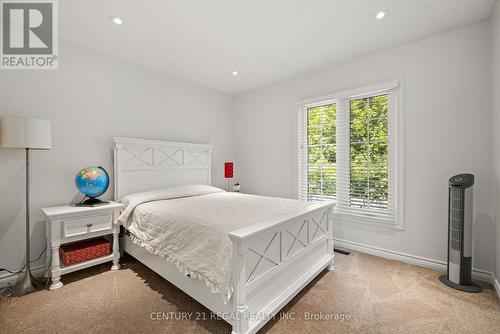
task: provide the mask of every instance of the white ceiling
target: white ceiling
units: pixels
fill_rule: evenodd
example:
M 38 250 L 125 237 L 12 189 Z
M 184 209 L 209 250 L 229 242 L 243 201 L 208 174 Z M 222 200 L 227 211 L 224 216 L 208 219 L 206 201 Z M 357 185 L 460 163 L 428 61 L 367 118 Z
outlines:
M 392 47 L 453 29 L 489 18 L 495 0 L 140 0 L 73 0 L 60 2 L 60 34 L 63 39 L 155 69 L 214 89 L 233 94 L 249 90 L 275 82 L 306 71 Z M 380 9 L 386 9 L 391 12 L 385 19 L 378 21 L 371 16 Z M 113 24 L 107 18 L 112 15 L 123 17 L 124 23 L 121 27 Z M 230 73 L 235 69 L 241 74 L 235 77 Z

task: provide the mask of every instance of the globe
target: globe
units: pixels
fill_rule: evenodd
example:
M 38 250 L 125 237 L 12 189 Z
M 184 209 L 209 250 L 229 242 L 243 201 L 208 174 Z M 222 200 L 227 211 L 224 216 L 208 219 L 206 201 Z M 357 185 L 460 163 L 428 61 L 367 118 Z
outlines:
M 100 166 L 96 167 L 86 167 L 79 171 L 75 178 L 75 184 L 78 190 L 82 193 L 88 197 L 93 198 L 97 197 L 105 193 L 109 186 L 109 175 L 103 167 Z

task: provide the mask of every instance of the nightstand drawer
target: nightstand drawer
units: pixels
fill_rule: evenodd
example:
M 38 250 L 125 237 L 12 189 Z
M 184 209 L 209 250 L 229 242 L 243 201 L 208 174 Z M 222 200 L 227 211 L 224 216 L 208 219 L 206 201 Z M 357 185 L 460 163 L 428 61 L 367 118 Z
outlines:
M 63 238 L 73 237 L 90 233 L 98 232 L 112 229 L 112 214 L 108 215 L 105 215 L 86 218 L 79 219 L 67 220 L 63 221 Z

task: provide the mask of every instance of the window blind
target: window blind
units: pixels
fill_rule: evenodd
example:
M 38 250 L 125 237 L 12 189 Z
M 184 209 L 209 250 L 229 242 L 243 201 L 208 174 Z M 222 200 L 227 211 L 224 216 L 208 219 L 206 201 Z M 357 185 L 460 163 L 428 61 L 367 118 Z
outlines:
M 343 110 L 338 112 L 338 121 L 337 140 L 339 148 L 338 177 L 338 191 L 336 211 L 353 216 L 359 216 L 389 223 L 396 223 L 396 207 L 394 199 L 395 190 L 395 172 L 396 150 L 397 144 L 395 114 L 396 106 L 395 89 L 374 93 L 366 96 L 344 99 L 341 104 Z
M 374 86 L 350 92 L 339 93 L 335 98 L 325 99 L 321 102 L 301 105 L 298 117 L 299 146 L 298 153 L 298 198 L 304 200 L 320 200 L 336 199 L 337 203 L 335 211 L 347 220 L 352 219 L 358 221 L 373 221 L 397 225 L 400 204 L 398 189 L 398 158 L 398 128 L 397 105 L 398 87 L 397 82 L 386 83 L 384 88 Z
M 305 200 L 316 200 L 335 199 L 336 194 L 336 106 L 333 102 L 316 106 L 310 106 L 305 108 L 299 112 L 299 198 Z
M 301 200 L 308 200 L 308 190 L 307 155 L 307 108 L 300 107 L 298 113 L 298 198 Z

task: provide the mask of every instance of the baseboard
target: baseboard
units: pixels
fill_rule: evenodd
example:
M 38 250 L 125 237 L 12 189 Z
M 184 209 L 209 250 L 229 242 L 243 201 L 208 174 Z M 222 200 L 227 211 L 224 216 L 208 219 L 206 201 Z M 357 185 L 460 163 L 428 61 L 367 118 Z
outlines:
M 23 273 L 15 274 L 11 274 L 7 272 L 4 273 L 6 274 L 0 274 L 0 288 L 3 288 L 16 283 L 18 280 L 22 278 Z M 31 270 L 32 274 L 36 277 L 40 277 L 44 276 L 47 272 L 47 266 L 43 265 L 39 265 L 41 266 L 32 267 Z
M 385 258 L 432 269 L 443 272 L 445 272 L 447 267 L 446 262 L 413 255 L 389 250 L 340 239 L 334 239 L 335 245 L 355 251 Z M 490 272 L 479 269 L 472 269 L 472 276 L 474 279 L 494 284 L 494 275 Z
M 499 299 L 500 299 L 500 283 L 497 277 L 494 276 L 492 277 L 493 281 L 493 285 Z

